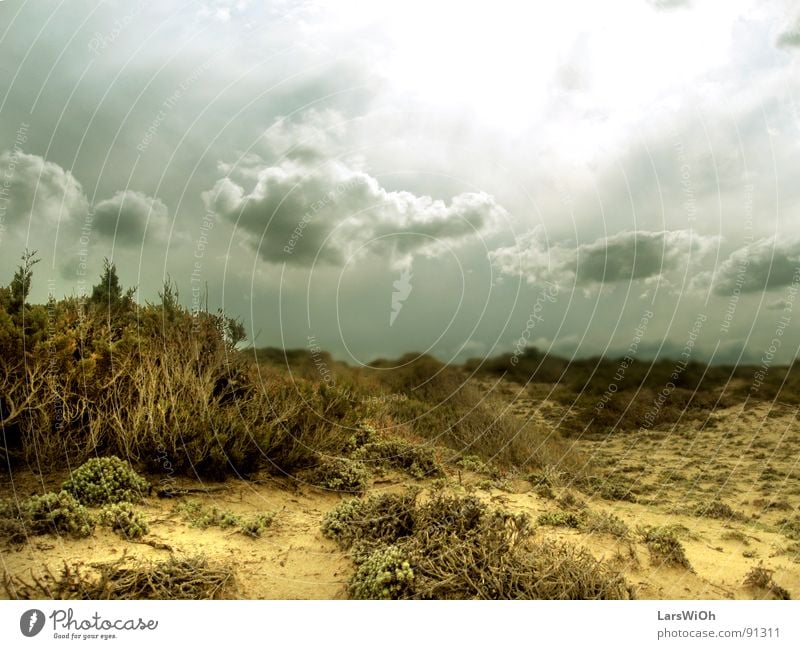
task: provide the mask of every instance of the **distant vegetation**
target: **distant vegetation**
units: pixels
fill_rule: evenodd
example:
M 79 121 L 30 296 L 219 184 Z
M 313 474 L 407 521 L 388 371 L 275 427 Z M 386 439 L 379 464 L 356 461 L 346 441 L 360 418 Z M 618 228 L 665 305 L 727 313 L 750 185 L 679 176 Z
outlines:
M 118 455 L 152 473 L 221 477 L 263 470 L 305 476 L 309 483 L 343 491 L 364 489 L 372 472 L 395 468 L 418 478 L 440 474 L 434 448 L 451 459 L 478 457 L 495 465 L 542 467 L 556 463 L 578 471 L 583 463 L 557 435 L 512 416 L 470 382 L 461 368 L 449 367 L 428 356 L 402 358 L 398 370 L 348 368 L 320 350 L 239 349 L 244 333 L 241 323 L 221 313 L 192 313 L 180 304 L 177 290 L 167 282 L 157 303 L 137 304 L 134 289 L 124 289 L 113 264 L 107 261 L 103 273 L 88 297 L 70 297 L 40 305 L 27 304 L 36 258 L 27 252 L 9 287 L 0 289 L 0 420 L 4 434 L 0 448 L 1 461 L 42 469 L 77 465 L 94 456 Z M 369 443 L 354 444 L 353 440 L 365 427 L 379 432 Z
M 502 355 L 489 359 L 472 359 L 466 362 L 464 368 L 466 372 L 505 377 L 527 386 L 570 408 L 572 416 L 563 421 L 563 431 L 582 431 L 589 422 L 596 431 L 650 428 L 673 424 L 680 420 L 700 415 L 706 417 L 716 409 L 732 406 L 748 398 L 754 401 L 780 402 L 792 405 L 800 405 L 800 364 L 796 362 L 790 366 L 771 366 L 763 377 L 760 373 L 763 367 L 743 365 L 735 367 L 664 359 L 652 361 L 642 359 L 600 358 L 569 360 L 543 353 L 534 348 L 528 348 L 522 356 Z
M 311 344 L 308 349 L 241 349 L 244 327 L 223 313 L 192 313 L 180 304 L 177 290 L 167 282 L 157 303 L 137 304 L 134 289 L 124 289 L 113 264 L 109 262 L 88 297 L 69 297 L 38 306 L 26 303 L 37 258 L 27 252 L 8 286 L 0 288 L 0 461 L 40 468 L 79 464 L 94 456 L 120 455 L 152 473 L 207 476 L 248 475 L 257 470 L 306 475 L 310 484 L 356 491 L 366 488 L 371 473 L 393 467 L 419 477 L 437 474 L 438 461 L 481 461 L 488 466 L 536 470 L 554 466 L 578 480 L 589 468 L 567 438 L 590 423 L 599 432 L 672 424 L 695 411 L 705 416 L 716 408 L 749 398 L 800 404 L 800 371 L 772 366 L 756 392 L 750 390 L 755 368 L 710 367 L 690 362 L 676 376 L 674 361 L 622 363 L 615 359 L 564 360 L 530 349 L 520 356 L 468 361 L 464 366 L 445 365 L 431 356 L 409 354 L 395 361 L 381 360 L 364 369 L 347 366 Z M 567 408 L 557 432 L 530 419 L 517 417 L 469 377 L 503 375 L 526 387 L 532 396 L 547 397 Z M 353 444 L 354 437 L 366 427 L 378 433 L 369 446 Z M 429 452 L 401 450 L 410 443 L 427 447 Z
M 71 297 L 37 306 L 26 303 L 36 261 L 34 255 L 26 254 L 9 287 L 0 289 L 0 422 L 3 431 L 0 460 L 41 469 L 77 464 L 96 455 L 119 455 L 156 473 L 218 476 L 246 474 L 262 465 L 282 472 L 314 464 L 320 454 L 341 454 L 355 426 L 368 414 L 367 407 L 352 395 L 313 381 L 289 378 L 285 372 L 259 376 L 258 367 L 235 347 L 244 335 L 241 324 L 221 313 L 193 314 L 179 304 L 177 291 L 165 284 L 158 304 L 136 304 L 133 290 L 123 290 L 114 265 L 107 262 L 104 273 L 88 298 Z

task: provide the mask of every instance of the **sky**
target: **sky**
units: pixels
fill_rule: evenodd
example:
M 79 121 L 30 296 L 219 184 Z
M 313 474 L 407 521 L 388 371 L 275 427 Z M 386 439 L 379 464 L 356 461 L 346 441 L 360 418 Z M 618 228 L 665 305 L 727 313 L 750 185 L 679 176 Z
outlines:
M 31 302 L 87 293 L 109 257 L 140 303 L 155 302 L 165 280 L 175 284 L 186 307 L 220 309 L 242 320 L 255 347 L 324 348 L 353 365 L 423 351 L 452 362 L 512 352 L 527 346 L 568 357 L 632 355 L 729 363 L 783 364 L 797 358 L 800 335 L 800 184 L 796 178 L 800 148 L 800 3 L 777 0 L 622 0 L 613 3 L 567 0 L 557 3 L 484 2 L 227 0 L 195 1 L 0 0 L 0 282 L 8 283 L 25 248 L 39 251 Z

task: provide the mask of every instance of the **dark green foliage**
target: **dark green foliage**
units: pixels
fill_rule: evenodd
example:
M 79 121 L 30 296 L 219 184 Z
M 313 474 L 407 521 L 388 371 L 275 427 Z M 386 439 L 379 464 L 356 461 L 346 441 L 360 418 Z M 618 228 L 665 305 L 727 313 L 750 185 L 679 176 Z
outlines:
M 115 308 L 119 306 L 123 299 L 123 292 L 115 265 L 105 257 L 103 271 L 98 284 L 93 287 L 90 299 L 90 303 L 109 309 Z

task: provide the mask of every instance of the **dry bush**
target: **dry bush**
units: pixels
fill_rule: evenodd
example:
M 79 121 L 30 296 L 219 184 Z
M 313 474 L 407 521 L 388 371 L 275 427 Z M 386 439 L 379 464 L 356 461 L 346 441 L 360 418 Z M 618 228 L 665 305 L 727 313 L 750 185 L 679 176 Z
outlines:
M 173 557 L 160 561 L 137 560 L 123 556 L 118 561 L 85 565 L 81 563 L 65 564 L 58 575 L 46 568 L 42 577 L 32 576 L 30 581 L 6 574 L 4 581 L 6 591 L 11 599 L 106 600 L 138 600 L 145 599 L 168 600 L 187 600 L 220 599 L 232 596 L 235 592 L 235 578 L 232 566 L 227 563 L 212 563 L 203 556 L 179 558 Z
M 585 549 L 558 542 L 532 542 L 509 551 L 505 542 L 498 541 L 497 536 L 484 528 L 479 532 L 447 548 L 443 538 L 437 548 L 439 553 L 430 553 L 428 547 L 424 546 L 409 555 L 415 576 L 415 597 L 426 599 L 554 599 L 577 600 L 600 599 L 629 599 L 634 595 L 622 575 L 594 557 Z
M 536 423 L 519 419 L 507 411 L 506 405 L 474 384 L 460 368 L 445 365 L 430 356 L 408 355 L 391 363 L 384 361 L 375 364 L 383 369 L 373 377 L 382 383 L 388 391 L 405 395 L 407 399 L 388 402 L 386 407 L 396 422 L 407 426 L 420 437 L 449 446 L 461 455 L 476 455 L 486 462 L 505 467 L 541 468 L 555 466 L 573 475 L 582 473 L 587 461 L 553 431 L 541 427 Z
M 582 526 L 588 533 L 603 533 L 621 539 L 627 539 L 630 532 L 628 525 L 619 517 L 612 513 L 600 511 L 589 511 L 586 516 Z
M 350 596 L 360 598 L 472 599 L 575 599 L 627 598 L 633 595 L 622 576 L 607 565 L 594 559 L 587 551 L 562 544 L 535 542 L 528 517 L 490 509 L 474 496 L 458 497 L 435 491 L 428 500 L 420 502 L 415 493 L 348 501 L 329 514 L 323 523 L 323 532 L 349 550 L 358 567 L 349 584 Z
M 784 588 L 775 583 L 773 577 L 774 571 L 760 565 L 752 568 L 745 577 L 743 585 L 767 591 L 776 599 L 783 600 L 791 600 L 789 592 Z
M 0 459 L 37 465 L 61 466 L 81 462 L 95 455 L 118 455 L 151 471 L 221 478 L 232 473 L 247 474 L 264 465 L 282 473 L 313 464 L 317 455 L 342 453 L 354 428 L 371 410 L 356 393 L 315 382 L 271 374 L 264 376 L 229 339 L 230 320 L 222 315 L 190 314 L 166 290 L 162 304 L 139 307 L 123 302 L 110 314 L 96 304 L 68 298 L 45 310 L 32 306 L 25 319 L 31 332 L 25 332 L 0 308 L 0 420 L 6 435 L 0 447 Z M 48 337 L 51 328 L 59 333 Z
M 694 508 L 693 513 L 697 516 L 725 520 L 739 521 L 747 519 L 745 515 L 736 511 L 726 503 L 717 499 L 706 503 L 700 503 Z
M 343 502 L 328 513 L 323 519 L 321 528 L 324 535 L 335 540 L 341 547 L 348 549 L 358 542 L 376 542 L 390 544 L 413 532 L 414 523 L 413 514 L 417 492 L 412 490 L 403 494 L 384 493 L 364 499 L 354 498 Z

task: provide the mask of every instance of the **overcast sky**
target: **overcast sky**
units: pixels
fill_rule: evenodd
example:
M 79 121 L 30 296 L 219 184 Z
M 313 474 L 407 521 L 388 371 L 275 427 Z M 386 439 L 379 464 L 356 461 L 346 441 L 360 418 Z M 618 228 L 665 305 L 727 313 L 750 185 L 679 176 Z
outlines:
M 174 280 L 187 307 L 208 287 L 209 306 L 241 317 L 257 346 L 307 347 L 312 342 L 351 364 L 423 350 L 450 361 L 511 351 L 522 341 L 563 355 L 623 354 L 634 345 L 640 357 L 677 356 L 691 343 L 693 359 L 781 363 L 796 358 L 800 335 L 800 116 L 800 4 L 785 1 L 629 0 L 611 3 L 570 0 L 533 7 L 505 0 L 486 2 L 214 1 L 2 0 L 0 6 L 0 281 L 7 283 L 25 247 L 39 251 L 32 301 L 88 291 L 108 256 L 117 264 L 124 286 L 139 286 L 139 301 L 153 300 L 166 277 Z

